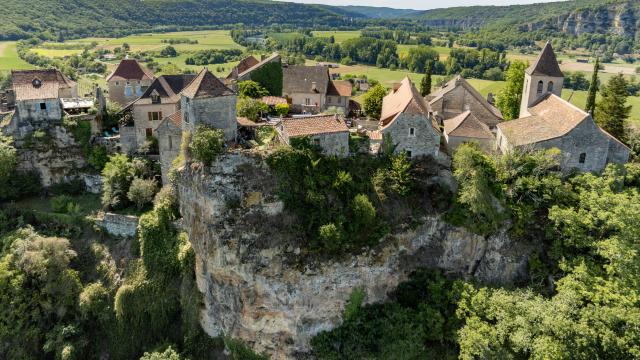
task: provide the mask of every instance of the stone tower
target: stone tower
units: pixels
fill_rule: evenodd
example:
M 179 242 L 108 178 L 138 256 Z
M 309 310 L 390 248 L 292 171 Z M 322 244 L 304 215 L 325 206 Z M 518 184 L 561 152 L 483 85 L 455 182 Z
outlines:
M 182 130 L 185 131 L 193 132 L 198 124 L 204 124 L 224 131 L 226 141 L 235 141 L 237 129 L 236 108 L 237 97 L 235 92 L 227 87 L 218 78 L 205 68 L 204 68 L 189 85 L 180 92 L 181 100 Z
M 564 76 L 560 68 L 551 45 L 548 41 L 536 61 L 526 69 L 520 111 L 520 117 L 529 116 L 528 109 L 530 107 L 546 94 L 551 93 L 561 96 L 563 85 Z

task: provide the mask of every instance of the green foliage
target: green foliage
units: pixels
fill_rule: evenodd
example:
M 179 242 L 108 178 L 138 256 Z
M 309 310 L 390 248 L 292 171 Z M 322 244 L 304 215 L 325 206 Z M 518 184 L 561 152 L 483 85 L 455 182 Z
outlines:
M 180 360 L 182 359 L 178 353 L 170 346 L 167 348 L 162 352 L 155 352 L 151 353 L 145 352 L 143 356 L 139 359 L 142 360 Z
M 58 213 L 74 215 L 78 215 L 81 209 L 79 204 L 75 203 L 71 197 L 66 195 L 62 195 L 51 198 L 51 207 L 53 211 Z
M 288 104 L 276 104 L 275 107 L 275 111 L 277 115 L 277 116 L 284 117 L 288 115 L 290 110 L 290 108 Z
M 127 198 L 136 205 L 139 210 L 141 210 L 148 204 L 152 201 L 157 190 L 157 182 L 152 179 L 142 179 L 136 177 L 132 181 L 127 194 Z
M 506 73 L 506 86 L 498 93 L 496 105 L 501 111 L 506 121 L 509 120 L 518 118 L 519 114 L 522 96 L 522 91 L 524 84 L 524 72 L 527 66 L 524 62 L 518 60 L 511 62 Z
M 248 80 L 244 81 L 238 82 L 238 96 L 242 97 L 246 97 L 256 99 L 261 98 L 270 94 L 265 88 L 255 81 Z
M 432 85 L 432 63 L 428 62 L 426 66 L 425 75 L 422 79 L 420 85 L 420 90 L 421 94 L 423 97 L 428 95 L 431 93 Z
M 189 144 L 189 151 L 193 159 L 207 165 L 211 164 L 218 156 L 224 152 L 224 133 L 221 129 L 216 129 L 203 125 L 199 125 L 193 135 L 190 143 Z
M 87 121 L 81 121 L 71 120 L 67 118 L 63 118 L 63 124 L 67 130 L 71 132 L 75 140 L 79 145 L 85 158 L 94 171 L 101 171 L 104 167 L 108 160 L 107 149 L 102 145 L 95 145 L 91 144 L 91 124 Z
M 41 190 L 41 183 L 38 174 L 34 172 L 24 172 L 16 170 L 17 164 L 17 152 L 10 137 L 0 135 L 0 201 L 7 200 L 14 200 L 31 195 L 37 195 Z
M 127 207 L 128 203 L 128 199 L 127 195 L 131 183 L 135 175 L 135 170 L 133 165 L 129 160 L 126 155 L 120 154 L 109 156 L 109 161 L 105 166 L 102 172 L 103 191 L 102 198 L 102 203 L 104 207 L 114 209 Z
M 249 98 L 240 98 L 237 103 L 237 116 L 245 117 L 250 120 L 255 121 L 259 120 L 263 114 L 268 113 L 269 109 L 267 105 L 260 100 Z
M 251 73 L 251 80 L 256 82 L 268 91 L 269 95 L 276 96 L 282 96 L 282 92 L 283 76 L 282 66 L 280 62 L 272 62 L 264 65 Z
M 462 285 L 446 280 L 440 273 L 424 270 L 413 273 L 409 281 L 401 284 L 391 296 L 391 302 L 383 304 L 376 304 L 361 306 L 365 294 L 360 290 L 354 290 L 346 306 L 342 325 L 329 332 L 321 332 L 311 340 L 314 355 L 322 359 L 455 359 L 456 355 L 455 332 L 459 325 L 454 315 L 457 301 Z
M 623 141 L 627 141 L 627 122 L 631 110 L 631 106 L 626 105 L 628 94 L 627 87 L 628 83 L 622 74 L 617 74 L 609 79 L 606 85 L 602 87 L 600 100 L 597 104 L 596 108 L 595 119 L 599 126 L 617 138 Z
M 374 119 L 379 119 L 381 114 L 382 106 L 382 102 L 387 93 L 387 89 L 380 84 L 378 84 L 373 87 L 365 94 L 363 102 L 363 109 L 367 116 Z

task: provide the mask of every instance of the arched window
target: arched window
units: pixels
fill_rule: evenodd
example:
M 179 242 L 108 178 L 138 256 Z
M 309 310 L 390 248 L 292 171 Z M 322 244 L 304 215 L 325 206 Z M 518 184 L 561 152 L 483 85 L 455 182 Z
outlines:
M 549 92 L 553 92 L 553 89 L 554 85 L 552 81 L 549 81 L 548 84 L 547 91 Z
M 542 80 L 541 79 L 538 83 L 537 88 L 537 94 L 541 94 L 543 90 L 543 87 L 544 85 Z
M 579 162 L 580 164 L 584 164 L 586 160 L 586 153 L 581 153 L 579 157 Z

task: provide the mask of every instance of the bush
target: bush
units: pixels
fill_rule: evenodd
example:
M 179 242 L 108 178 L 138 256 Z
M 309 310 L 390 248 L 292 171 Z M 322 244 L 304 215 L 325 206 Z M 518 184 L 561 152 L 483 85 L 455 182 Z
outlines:
M 139 359 L 142 360 L 181 360 L 181 358 L 179 354 L 170 346 L 163 352 L 152 352 L 154 353 L 145 352 L 143 356 Z
M 110 157 L 108 162 L 102 172 L 103 191 L 102 198 L 102 204 L 107 208 L 113 209 L 126 207 L 128 203 L 127 193 L 135 174 L 135 169 L 133 165 L 129 160 L 126 155 L 118 154 Z
M 145 206 L 145 205 L 150 204 L 153 199 L 157 189 L 157 182 L 151 178 L 147 180 L 139 178 L 134 178 L 130 186 L 127 194 L 127 198 L 137 206 L 138 210 L 142 210 Z
M 363 109 L 367 116 L 371 118 L 378 119 L 380 118 L 382 107 L 382 102 L 387 93 L 387 89 L 382 86 L 381 84 L 377 84 L 370 89 L 365 95 L 364 98 Z
M 275 111 L 278 116 L 283 117 L 289 114 L 290 108 L 288 104 L 276 104 L 275 107 Z
M 261 116 L 269 111 L 268 106 L 260 100 L 248 98 L 240 98 L 237 103 L 237 115 L 239 116 L 248 118 L 250 120 L 255 121 L 259 120 Z
M 224 152 L 224 132 L 219 129 L 214 129 L 203 125 L 199 125 L 194 133 L 189 146 L 189 150 L 191 155 L 195 160 L 208 165 L 212 163 L 218 156 Z
M 62 195 L 51 198 L 51 205 L 52 211 L 57 213 L 76 214 L 80 213 L 80 208 L 79 204 L 75 203 L 71 197 L 66 195 Z
M 242 81 L 238 83 L 238 95 L 241 97 L 246 97 L 256 99 L 263 98 L 261 97 L 269 95 L 268 91 L 258 83 L 254 81 L 249 80 L 247 81 Z

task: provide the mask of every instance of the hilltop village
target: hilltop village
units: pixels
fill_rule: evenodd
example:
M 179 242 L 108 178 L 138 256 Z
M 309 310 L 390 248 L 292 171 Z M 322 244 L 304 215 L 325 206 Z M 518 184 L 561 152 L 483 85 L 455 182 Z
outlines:
M 206 68 L 194 75 L 164 75 L 157 77 L 135 60 L 123 59 L 107 79 L 108 87 L 107 97 L 99 90 L 91 97 L 78 97 L 76 84 L 57 70 L 12 71 L 12 87 L 7 93 L 1 131 L 18 141 L 39 128 L 62 122 L 63 117 L 91 123 L 93 144 L 108 144 L 109 151 L 130 155 L 139 154 L 142 146 L 153 142 L 162 170 L 162 178 L 166 183 L 173 161 L 178 155 L 184 132 L 194 132 L 200 124 L 223 131 L 226 148 L 255 146 L 256 130 L 267 127 L 275 131 L 278 142 L 287 145 L 300 138 L 307 138 L 325 154 L 345 157 L 350 155 L 350 137 L 357 136 L 369 138 L 368 151 L 373 157 L 385 148 L 393 148 L 396 153 L 404 152 L 409 158 L 450 156 L 460 144 L 474 142 L 487 152 L 501 154 L 517 148 L 543 149 L 556 148 L 562 150 L 562 171 L 601 172 L 608 163 L 624 164 L 628 161 L 630 148 L 596 125 L 591 115 L 560 97 L 564 78 L 549 42 L 526 71 L 519 119 L 505 122 L 501 113 L 489 99 L 484 99 L 462 76 L 457 76 L 424 98 L 409 78 L 395 85 L 383 99 L 380 117 L 372 119 L 363 114 L 360 105 L 351 99 L 353 83 L 342 80 L 333 80 L 326 66 L 292 66 L 282 63 L 279 55 L 264 56 L 259 60 L 251 56 L 240 62 L 226 78 L 218 78 Z M 260 99 L 268 106 L 252 119 L 237 115 L 238 87 L 254 78 L 268 78 L 272 75 L 283 83 L 267 84 L 282 90 L 280 96 L 266 95 Z M 117 125 L 104 131 L 101 122 L 107 99 L 122 106 Z M 42 172 L 44 186 L 55 180 Z M 287 112 L 274 115 L 278 106 Z

